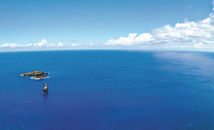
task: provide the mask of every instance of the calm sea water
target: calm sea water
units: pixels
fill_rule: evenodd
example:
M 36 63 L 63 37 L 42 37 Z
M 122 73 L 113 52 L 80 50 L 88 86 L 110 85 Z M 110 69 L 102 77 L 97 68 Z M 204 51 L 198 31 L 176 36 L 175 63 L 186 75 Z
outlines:
M 203 130 L 214 130 L 214 53 L 176 52 L 154 52 L 120 51 L 51 51 L 49 52 L 28 52 L 0 53 L 0 129 L 8 129 L 17 130 L 21 129 L 34 130 L 70 130 L 139 130 L 143 129 L 148 130 Z M 40 81 L 31 80 L 30 78 L 20 77 L 21 73 L 34 71 L 35 70 L 45 71 L 50 73 L 50 78 Z M 46 82 L 49 88 L 48 95 L 42 95 L 42 88 Z

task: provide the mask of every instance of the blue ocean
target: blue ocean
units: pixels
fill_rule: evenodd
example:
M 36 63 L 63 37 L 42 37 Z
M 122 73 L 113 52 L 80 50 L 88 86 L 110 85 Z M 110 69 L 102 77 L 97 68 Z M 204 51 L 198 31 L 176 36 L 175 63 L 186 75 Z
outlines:
M 214 53 L 190 52 L 170 52 L 122 51 L 84 50 L 86 51 L 54 51 L 22 52 L 12 52 L 0 53 L 0 130 L 19 130 L 23 129 L 30 130 L 214 130 Z M 50 73 L 49 78 L 42 80 L 33 80 L 27 77 L 21 77 L 21 73 L 31 72 L 36 70 Z M 46 82 L 48 86 L 48 93 L 46 96 L 41 92 Z

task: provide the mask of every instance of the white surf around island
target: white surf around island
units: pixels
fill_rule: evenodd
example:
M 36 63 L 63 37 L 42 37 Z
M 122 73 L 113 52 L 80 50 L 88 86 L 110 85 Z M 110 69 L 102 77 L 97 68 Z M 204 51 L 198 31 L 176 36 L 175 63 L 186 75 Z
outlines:
M 47 76 L 42 78 L 34 77 L 30 77 L 30 79 L 37 80 L 41 80 L 46 79 L 51 77 Z

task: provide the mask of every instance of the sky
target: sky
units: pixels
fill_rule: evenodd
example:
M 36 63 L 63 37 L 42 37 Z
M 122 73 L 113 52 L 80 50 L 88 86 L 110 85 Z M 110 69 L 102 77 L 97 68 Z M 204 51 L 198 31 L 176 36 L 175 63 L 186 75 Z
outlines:
M 214 1 L 210 0 L 89 0 L 6 0 L 0 0 L 0 51 L 30 50 L 69 49 L 149 49 L 188 50 L 214 51 L 214 12 L 213 5 Z

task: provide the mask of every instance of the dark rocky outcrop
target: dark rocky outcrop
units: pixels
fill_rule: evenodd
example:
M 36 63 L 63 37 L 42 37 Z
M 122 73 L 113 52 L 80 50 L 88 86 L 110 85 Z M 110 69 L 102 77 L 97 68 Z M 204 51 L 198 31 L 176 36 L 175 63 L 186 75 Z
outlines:
M 46 82 L 43 89 L 43 93 L 46 94 L 48 93 L 48 89 L 47 84 Z
M 32 79 L 39 80 L 41 80 L 47 78 L 47 74 L 48 75 L 50 74 L 45 72 L 39 71 L 32 71 L 34 72 L 25 73 L 21 74 L 21 76 L 28 77 L 32 77 Z
M 21 76 L 42 76 L 50 74 L 49 73 L 38 71 L 33 71 L 35 72 L 25 73 L 21 74 Z

